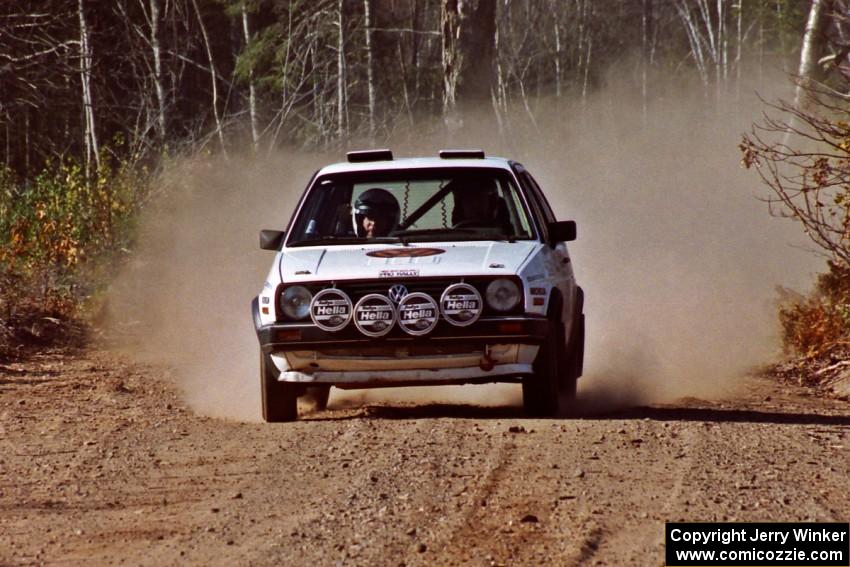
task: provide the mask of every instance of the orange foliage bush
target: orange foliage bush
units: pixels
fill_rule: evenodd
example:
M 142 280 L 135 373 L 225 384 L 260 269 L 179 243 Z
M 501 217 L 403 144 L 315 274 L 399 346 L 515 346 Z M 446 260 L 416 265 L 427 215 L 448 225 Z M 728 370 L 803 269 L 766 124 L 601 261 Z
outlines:
M 783 346 L 786 352 L 811 357 L 817 357 L 836 345 L 843 344 L 850 344 L 850 265 L 829 261 L 829 271 L 819 276 L 815 288 L 807 297 L 786 293 L 780 305 L 779 318 L 782 331 Z
M 88 179 L 80 166 L 65 162 L 50 166 L 33 179 L 21 180 L 0 165 L 0 357 L 9 352 L 15 342 L 25 341 L 31 330 L 43 327 L 39 322 L 73 321 L 81 317 L 81 307 L 107 283 L 118 251 L 131 248 L 138 211 L 149 186 L 147 172 L 113 164 L 104 156 L 101 168 L 94 178 Z

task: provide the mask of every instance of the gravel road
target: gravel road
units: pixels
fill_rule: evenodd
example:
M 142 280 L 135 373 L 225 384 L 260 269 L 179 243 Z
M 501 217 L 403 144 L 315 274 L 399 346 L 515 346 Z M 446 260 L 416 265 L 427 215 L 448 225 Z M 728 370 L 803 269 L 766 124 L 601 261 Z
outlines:
M 850 482 L 850 404 L 811 396 L 805 390 L 752 378 L 734 399 L 707 401 L 693 399 L 571 419 L 525 419 L 518 409 L 436 404 L 372 403 L 306 414 L 303 420 L 290 424 L 241 423 L 198 416 L 185 406 L 160 369 L 132 363 L 108 353 L 94 351 L 71 355 L 58 353 L 0 367 L 0 565 L 60 564 L 65 565 L 662 565 L 664 521 L 848 521 Z

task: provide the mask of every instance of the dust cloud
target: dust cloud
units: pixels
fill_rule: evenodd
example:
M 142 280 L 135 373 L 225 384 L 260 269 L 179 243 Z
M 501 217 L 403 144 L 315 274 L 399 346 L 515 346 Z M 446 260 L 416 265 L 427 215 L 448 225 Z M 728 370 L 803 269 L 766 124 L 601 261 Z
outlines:
M 698 88 L 678 87 L 645 107 L 633 93 L 612 86 L 587 103 L 546 100 L 534 103 L 535 126 L 521 105 L 500 128 L 491 118 L 469 118 L 460 134 L 409 132 L 374 144 L 394 149 L 396 156 L 433 155 L 442 147 L 482 147 L 491 155 L 502 155 L 521 161 L 540 180 L 560 218 L 577 220 L 580 238 L 569 246 L 578 280 L 586 292 L 588 341 L 584 377 L 580 380 L 579 405 L 596 410 L 671 400 L 684 396 L 711 397 L 731 394 L 746 370 L 776 354 L 775 285 L 803 288 L 822 261 L 800 248 L 804 243 L 795 224 L 771 218 L 756 196 L 763 193 L 755 174 L 740 169 L 737 143 L 762 110 L 753 90 L 767 97 L 782 95 L 755 84 L 751 89 L 717 97 Z M 245 420 L 259 420 L 258 349 L 250 315 L 250 300 L 260 289 L 273 255 L 258 249 L 258 229 L 285 227 L 296 201 L 313 171 L 327 163 L 344 159 L 343 152 L 328 154 L 287 151 L 264 157 L 232 157 L 228 160 L 188 160 L 169 169 L 163 179 L 164 196 L 146 217 L 140 249 L 112 292 L 111 308 L 115 331 L 129 350 L 143 358 L 169 364 L 190 405 L 202 414 Z M 519 386 L 501 385 L 333 392 L 330 406 L 375 401 L 519 404 Z

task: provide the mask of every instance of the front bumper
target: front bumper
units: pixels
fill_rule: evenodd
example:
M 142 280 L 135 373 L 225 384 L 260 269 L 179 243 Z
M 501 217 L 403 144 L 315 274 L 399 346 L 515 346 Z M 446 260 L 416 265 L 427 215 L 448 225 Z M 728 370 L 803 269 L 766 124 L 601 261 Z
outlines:
M 373 338 L 363 335 L 352 324 L 336 333 L 327 332 L 310 323 L 277 323 L 260 327 L 259 318 L 254 316 L 261 350 L 268 355 L 278 371 L 280 381 L 306 383 L 330 383 L 343 388 L 430 384 L 456 384 L 516 381 L 532 373 L 532 364 L 539 346 L 550 332 L 550 321 L 542 316 L 526 315 L 521 316 L 483 317 L 468 327 L 458 327 L 441 320 L 431 334 L 412 337 L 397 327 L 385 337 Z
M 482 347 L 487 344 L 504 343 L 540 345 L 548 334 L 550 323 L 545 317 L 539 316 L 484 317 L 469 327 L 455 327 L 442 320 L 430 335 L 418 337 L 409 335 L 397 328 L 384 337 L 372 338 L 364 336 L 351 325 L 336 333 L 331 333 L 320 329 L 311 323 L 277 323 L 256 328 L 261 348 L 265 353 L 280 351 L 320 349 L 329 347 L 356 349 L 360 347 L 375 345 L 387 345 L 398 346 L 407 345 L 448 344 L 461 341 L 465 344 Z
M 290 370 L 282 371 L 279 376 L 278 381 L 308 384 L 331 384 L 342 389 L 435 385 L 481 384 L 499 382 L 519 382 L 522 377 L 532 375 L 531 364 L 527 363 L 499 364 L 486 371 L 478 367 L 376 371 L 324 371 L 306 372 Z

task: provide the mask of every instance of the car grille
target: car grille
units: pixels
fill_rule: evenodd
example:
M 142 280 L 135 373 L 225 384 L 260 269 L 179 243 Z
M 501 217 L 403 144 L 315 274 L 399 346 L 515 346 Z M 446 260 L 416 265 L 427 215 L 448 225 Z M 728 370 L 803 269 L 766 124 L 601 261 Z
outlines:
M 369 280 L 326 282 L 305 285 L 314 295 L 323 289 L 335 287 L 345 292 L 351 300 L 354 305 L 363 297 L 369 294 L 377 294 L 388 296 L 389 290 L 393 285 L 402 284 L 407 287 L 409 293 L 421 292 L 431 296 L 438 305 L 443 292 L 450 285 L 462 282 L 475 287 L 484 301 L 484 310 L 481 316 L 504 315 L 511 315 L 523 312 L 523 301 L 519 302 L 518 306 L 509 312 L 498 312 L 491 309 L 486 302 L 486 289 L 489 283 L 498 278 L 488 277 L 458 277 L 454 278 L 388 278 Z M 520 287 L 520 294 L 523 294 L 521 283 L 518 278 L 512 278 Z

